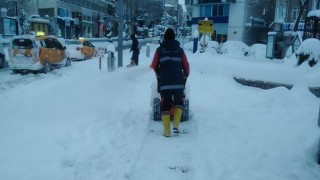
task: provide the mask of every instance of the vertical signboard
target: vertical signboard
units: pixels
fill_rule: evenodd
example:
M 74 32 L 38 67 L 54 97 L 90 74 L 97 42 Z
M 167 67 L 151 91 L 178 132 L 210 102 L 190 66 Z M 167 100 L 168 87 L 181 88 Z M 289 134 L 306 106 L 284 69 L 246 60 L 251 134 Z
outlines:
M 6 17 L 2 18 L 2 27 L 3 37 L 10 37 L 14 36 L 18 34 L 18 26 L 17 22 L 18 23 L 16 19 L 14 18 L 13 18 Z

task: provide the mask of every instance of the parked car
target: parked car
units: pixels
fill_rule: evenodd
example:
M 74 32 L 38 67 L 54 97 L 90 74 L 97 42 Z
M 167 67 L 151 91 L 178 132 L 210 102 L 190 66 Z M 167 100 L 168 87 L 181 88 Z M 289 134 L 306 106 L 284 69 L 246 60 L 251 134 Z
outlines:
M 41 72 L 46 73 L 50 72 L 53 68 L 57 68 L 63 66 L 71 66 L 71 60 L 69 54 L 66 50 L 65 46 L 64 46 L 53 36 L 46 36 L 24 35 L 19 36 L 12 37 L 11 45 L 9 65 L 10 69 L 15 73 L 20 72 L 30 71 L 35 72 Z
M 1 69 L 4 65 L 5 61 L 5 57 L 4 48 L 2 44 L 0 42 L 0 67 Z
M 97 54 L 96 53 L 95 47 L 91 42 L 87 40 L 82 39 L 80 40 L 71 40 L 66 43 L 67 50 L 69 51 L 71 58 L 71 60 L 85 60 L 90 59 Z

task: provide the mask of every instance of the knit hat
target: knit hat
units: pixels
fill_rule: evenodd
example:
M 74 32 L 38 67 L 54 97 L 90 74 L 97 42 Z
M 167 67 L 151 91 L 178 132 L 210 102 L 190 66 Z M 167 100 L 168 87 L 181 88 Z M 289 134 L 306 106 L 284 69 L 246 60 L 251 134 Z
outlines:
M 174 40 L 175 38 L 175 34 L 173 29 L 172 28 L 168 28 L 165 33 L 164 38 L 164 40 Z

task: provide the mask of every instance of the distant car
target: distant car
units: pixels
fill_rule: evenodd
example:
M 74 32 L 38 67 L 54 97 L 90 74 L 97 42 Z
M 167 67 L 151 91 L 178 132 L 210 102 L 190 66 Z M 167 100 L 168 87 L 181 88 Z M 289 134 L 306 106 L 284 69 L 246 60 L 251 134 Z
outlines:
M 71 40 L 66 43 L 67 50 L 69 51 L 71 58 L 71 60 L 85 60 L 90 59 L 96 55 L 96 51 L 95 47 L 90 41 L 86 40 Z
M 0 67 L 1 69 L 4 65 L 5 61 L 5 57 L 4 48 L 2 44 L 0 42 Z
M 71 60 L 68 53 L 66 51 L 64 46 L 53 36 L 46 36 L 24 35 L 19 36 L 12 37 L 11 45 L 9 65 L 10 69 L 15 73 L 28 71 L 37 72 L 41 72 L 46 73 L 50 72 L 53 68 L 57 68 L 63 66 L 71 66 Z

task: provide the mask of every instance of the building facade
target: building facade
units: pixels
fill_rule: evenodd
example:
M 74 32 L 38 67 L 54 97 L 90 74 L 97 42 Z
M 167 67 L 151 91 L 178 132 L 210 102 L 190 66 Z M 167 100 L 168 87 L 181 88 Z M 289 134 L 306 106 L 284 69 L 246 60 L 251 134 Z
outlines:
M 23 1 L 22 5 L 30 18 L 33 14 L 40 15 L 40 18 L 45 18 L 49 20 L 49 29 L 50 33 L 60 37 L 63 37 L 68 39 L 80 37 L 103 37 L 112 30 L 114 20 L 115 8 L 115 2 L 110 0 L 96 0 L 92 1 L 88 0 L 44 0 L 40 1 L 36 0 L 31 0 L 27 1 Z
M 222 0 L 185 0 L 186 10 L 186 14 L 187 24 L 192 26 L 192 32 L 198 29 L 198 21 L 206 18 L 213 21 L 213 28 L 214 32 L 211 38 L 216 41 L 220 42 L 224 42 L 228 39 L 238 40 L 242 40 L 242 35 L 244 31 L 245 19 L 246 12 L 245 9 L 245 0 L 238 0 L 236 4 L 234 1 Z
M 226 40 L 234 40 L 246 42 L 247 44 L 260 43 L 266 43 L 267 33 L 269 31 L 278 31 L 282 33 L 285 31 L 292 31 L 295 22 L 298 16 L 299 11 L 301 7 L 300 6 L 299 0 L 269 0 L 259 4 L 259 1 L 239 0 L 185 0 L 186 10 L 186 23 L 191 26 L 193 32 L 198 29 L 198 21 L 207 18 L 213 21 L 215 33 L 211 38 L 219 42 L 223 42 Z M 302 14 L 298 28 L 299 31 L 303 31 L 304 27 L 304 20 L 307 14 L 310 10 L 319 9 L 320 0 L 309 0 L 306 9 Z

